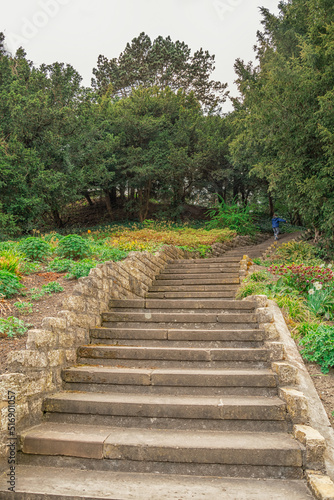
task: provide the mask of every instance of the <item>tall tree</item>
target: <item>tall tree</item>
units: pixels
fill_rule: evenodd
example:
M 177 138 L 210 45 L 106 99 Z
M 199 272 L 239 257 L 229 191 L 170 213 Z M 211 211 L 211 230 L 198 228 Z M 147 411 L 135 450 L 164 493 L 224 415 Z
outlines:
M 258 34 L 257 53 L 259 64 L 256 68 L 237 60 L 236 68 L 242 99 L 236 103 L 239 120 L 239 134 L 232 144 L 232 155 L 235 162 L 242 157 L 248 162 L 257 177 L 268 183 L 269 191 L 278 199 L 284 200 L 291 211 L 302 217 L 305 224 L 316 229 L 332 233 L 334 228 L 334 199 L 333 195 L 334 181 L 334 172 L 332 160 L 333 87 L 334 79 L 333 75 L 334 47 L 333 38 L 334 4 L 327 0 L 292 0 L 279 3 L 280 14 L 276 17 L 262 8 L 264 32 Z
M 168 87 L 175 92 L 180 88 L 187 92 L 193 91 L 197 99 L 205 106 L 213 108 L 226 100 L 227 95 L 225 91 L 228 85 L 210 79 L 211 74 L 215 68 L 214 63 L 215 57 L 201 48 L 192 55 L 189 47 L 183 42 L 178 41 L 173 42 L 169 36 L 164 39 L 161 35 L 152 42 L 148 35 L 141 33 L 138 37 L 133 39 L 131 44 L 127 44 L 125 49 L 118 58 L 109 59 L 101 54 L 98 58 L 97 67 L 93 69 L 94 78 L 92 84 L 102 95 L 109 87 L 113 96 L 127 97 L 133 90 L 139 87 L 148 87 L 157 86 L 161 89 Z

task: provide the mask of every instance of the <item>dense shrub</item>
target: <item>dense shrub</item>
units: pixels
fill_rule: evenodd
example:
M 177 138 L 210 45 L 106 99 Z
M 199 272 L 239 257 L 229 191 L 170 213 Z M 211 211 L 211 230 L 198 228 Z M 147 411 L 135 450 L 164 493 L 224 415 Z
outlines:
M 334 326 L 321 324 L 321 325 L 310 324 L 305 329 L 305 324 L 301 330 L 300 328 L 300 333 L 305 333 L 304 337 L 299 340 L 299 342 L 303 347 L 301 354 L 305 360 L 319 364 L 323 373 L 328 373 L 330 368 L 334 366 Z
M 10 298 L 11 296 L 16 294 L 23 286 L 20 282 L 18 277 L 14 274 L 7 271 L 1 270 L 0 271 L 0 295 L 1 295 L 6 298 Z
M 41 261 L 45 259 L 51 252 L 51 248 L 50 244 L 43 239 L 38 237 L 28 237 L 20 242 L 19 247 L 22 252 L 31 260 L 36 260 Z
M 62 257 L 72 259 L 82 259 L 90 255 L 91 251 L 88 242 L 80 236 L 76 234 L 70 234 L 60 240 L 57 249 L 57 254 Z
M 218 205 L 207 212 L 208 215 L 211 219 L 206 225 L 208 229 L 228 228 L 242 235 L 250 235 L 256 233 L 257 229 L 253 221 L 249 206 L 245 206 L 235 203 L 231 205 L 227 205 L 221 197 Z
M 56 258 L 50 262 L 49 263 L 47 267 L 47 271 L 62 273 L 70 271 L 71 268 L 75 262 L 73 259 L 68 259 Z
M 99 263 L 95 261 L 90 259 L 86 259 L 76 263 L 71 267 L 70 271 L 66 276 L 67 279 L 79 279 L 80 277 L 84 277 L 89 275 L 90 270 L 95 267 Z

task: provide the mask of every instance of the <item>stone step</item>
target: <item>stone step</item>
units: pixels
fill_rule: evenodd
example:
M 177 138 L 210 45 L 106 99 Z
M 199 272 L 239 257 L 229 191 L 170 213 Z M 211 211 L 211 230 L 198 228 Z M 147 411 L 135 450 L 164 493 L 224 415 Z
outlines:
M 118 329 L 123 327 L 138 329 L 138 328 L 147 329 L 164 329 L 193 330 L 203 330 L 203 328 L 210 330 L 231 330 L 235 328 L 239 330 L 243 330 L 258 329 L 258 323 L 252 322 L 254 323 L 246 322 L 248 323 L 222 322 L 209 323 L 197 322 L 194 323 L 186 322 L 179 323 L 175 322 L 161 322 L 145 321 L 141 322 L 135 321 L 103 321 L 102 326 L 108 328 L 114 328 Z
M 228 341 L 247 342 L 258 342 L 262 341 L 266 338 L 264 331 L 259 329 L 247 330 L 213 330 L 199 329 L 201 330 L 190 329 L 186 330 L 182 329 L 166 329 L 160 328 L 156 329 L 134 328 L 115 328 L 97 327 L 90 330 L 90 335 L 92 339 L 125 340 L 139 340 L 181 341 L 193 342 L 196 341 L 219 341 L 224 342 Z
M 200 292 L 172 292 L 164 291 L 166 292 L 151 291 L 146 293 L 146 298 L 151 299 L 174 299 L 178 298 L 183 299 L 187 298 L 192 299 L 217 299 L 221 298 L 228 299 L 234 299 L 236 291 L 237 289 L 229 291 L 222 291 L 210 292 L 206 291 Z M 154 287 L 151 287 L 151 290 L 154 290 Z
M 203 259 L 200 258 L 196 259 L 177 259 L 177 261 L 170 261 L 168 262 L 168 266 L 177 265 L 182 264 L 182 266 L 188 264 L 189 266 L 193 265 L 202 264 L 208 264 L 233 263 L 240 262 L 240 257 L 238 257 L 234 255 L 230 256 L 230 252 L 229 255 L 223 257 L 219 257 Z M 242 259 L 243 253 L 239 251 Z
M 302 468 L 304 447 L 289 435 L 284 433 L 240 433 L 208 431 L 202 430 L 188 431 L 161 429 L 123 428 L 115 428 L 65 424 L 43 423 L 22 432 L 20 436 L 21 448 L 24 454 L 88 458 L 97 460 L 128 461 L 132 463 L 138 461 L 163 463 L 168 462 L 188 464 L 190 474 L 192 469 L 191 464 L 212 464 L 242 466 L 271 466 L 277 468 L 277 475 L 281 475 L 280 467 Z
M 256 302 L 252 300 L 210 300 L 182 299 L 178 300 L 166 299 L 155 299 L 134 300 L 128 299 L 130 300 L 111 300 L 109 306 L 111 312 L 123 312 L 125 308 L 126 311 L 141 312 L 148 312 L 152 309 L 157 313 L 156 309 L 160 310 L 169 309 L 193 309 L 191 310 L 200 309 L 239 310 L 252 311 L 256 308 Z
M 240 323 L 253 324 L 257 324 L 257 315 L 250 313 L 223 313 L 215 312 L 211 313 L 199 312 L 194 313 L 188 312 L 183 313 L 165 312 L 106 312 L 102 314 L 102 318 L 103 326 L 109 326 L 109 323 L 131 322 L 138 323 L 185 323 L 189 324 L 194 323 L 223 323 L 236 324 Z
M 213 285 L 236 284 L 240 284 L 240 280 L 238 275 L 235 275 L 235 277 L 217 277 L 213 278 L 209 277 L 197 278 L 164 279 L 160 279 L 160 274 L 154 282 L 156 286 L 166 286 L 166 282 L 168 282 L 168 286 L 172 286 L 195 285 Z
M 164 274 L 200 274 L 204 272 L 211 274 L 222 273 L 234 271 L 238 272 L 240 268 L 240 263 L 216 264 L 204 264 L 199 265 L 179 266 L 178 264 L 172 265 L 168 265 L 163 271 Z
M 131 387 L 131 392 L 133 392 L 135 387 L 142 387 L 146 388 L 157 387 L 161 389 L 165 386 L 169 392 L 176 388 L 178 392 L 183 386 L 187 392 L 192 388 L 198 388 L 205 393 L 212 387 L 216 392 L 220 389 L 229 388 L 233 391 L 241 388 L 245 389 L 250 388 L 274 389 L 277 394 L 277 386 L 276 379 L 272 371 L 267 369 L 256 370 L 246 369 L 233 370 L 221 369 L 203 369 L 199 370 L 189 369 L 167 369 L 112 367 L 90 366 L 75 366 L 63 370 L 62 375 L 64 381 L 68 383 L 105 385 L 113 385 L 116 391 L 117 385 Z
M 201 362 L 238 361 L 251 361 L 255 362 L 260 361 L 267 362 L 269 357 L 267 349 L 263 348 L 254 348 L 250 349 L 246 348 L 209 348 L 192 348 L 154 347 L 99 345 L 89 345 L 87 346 L 82 346 L 78 348 L 78 354 L 79 358 L 90 358 L 106 360 L 106 359 L 117 360 L 144 360 L 157 362 L 158 361 L 180 361 Z
M 162 417 L 156 418 L 141 416 L 119 416 L 104 414 L 74 413 L 68 413 L 49 412 L 44 414 L 44 421 L 56 423 L 64 423 L 86 425 L 105 426 L 114 427 L 162 429 L 193 430 L 206 430 L 230 432 L 263 432 L 278 433 L 291 432 L 293 425 L 285 420 L 233 420 L 181 418 Z M 119 394 L 116 392 L 104 392 L 104 394 Z M 161 393 L 151 393 L 155 395 L 161 396 Z M 133 393 L 136 394 L 149 394 L 147 393 Z M 91 391 L 91 395 L 97 392 Z M 188 393 L 185 397 L 189 397 Z M 217 397 L 216 393 L 213 397 Z
M 182 293 L 187 292 L 185 293 L 202 292 L 227 292 L 229 293 L 234 292 L 233 295 L 234 297 L 239 285 L 229 285 L 225 284 L 219 285 L 181 285 L 177 286 L 168 284 L 158 285 L 154 281 L 153 284 L 149 287 L 149 291 L 156 292 L 175 292 Z
M 303 480 L 283 480 L 275 479 L 265 480 L 250 478 L 226 478 L 218 477 L 166 475 L 143 473 L 133 473 L 72 469 L 68 467 L 61 468 L 57 467 L 53 468 L 41 465 L 36 467 L 26 466 L 17 466 L 17 475 L 20 479 L 16 487 L 16 493 L 8 494 L 6 474 L 0 477 L 0 499 L 31 500 L 147 500 L 169 500 L 173 499 L 192 500 L 199 498 L 203 500 L 221 499 L 228 500 L 313 500 L 312 496 Z
M 195 280 L 199 282 L 209 280 L 210 283 L 213 280 L 220 279 L 224 280 L 229 279 L 239 279 L 239 270 L 234 271 L 236 272 L 227 271 L 224 273 L 215 272 L 217 273 L 209 273 L 204 269 L 201 274 L 191 273 L 187 274 L 183 273 L 167 273 L 163 272 L 159 274 L 156 278 L 157 281 L 165 280 L 168 281 L 176 281 L 176 280 L 181 282 L 185 280 Z
M 170 395 L 160 394 L 152 395 L 148 394 L 122 393 L 107 394 L 103 393 L 84 393 L 63 392 L 47 397 L 44 401 L 43 408 L 44 412 L 102 415 L 115 416 L 161 418 L 167 419 L 224 420 L 256 420 L 268 421 L 285 420 L 286 414 L 286 404 L 278 398 L 240 397 L 232 396 L 216 397 L 212 396 Z

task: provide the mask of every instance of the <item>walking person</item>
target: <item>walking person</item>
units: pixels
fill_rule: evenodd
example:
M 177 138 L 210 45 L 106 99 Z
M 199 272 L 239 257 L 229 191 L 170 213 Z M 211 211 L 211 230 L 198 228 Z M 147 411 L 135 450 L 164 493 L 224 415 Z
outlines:
M 272 226 L 274 234 L 274 238 L 276 242 L 278 240 L 279 228 L 279 222 L 283 222 L 286 223 L 287 221 L 278 217 L 276 214 L 273 214 L 272 222 Z

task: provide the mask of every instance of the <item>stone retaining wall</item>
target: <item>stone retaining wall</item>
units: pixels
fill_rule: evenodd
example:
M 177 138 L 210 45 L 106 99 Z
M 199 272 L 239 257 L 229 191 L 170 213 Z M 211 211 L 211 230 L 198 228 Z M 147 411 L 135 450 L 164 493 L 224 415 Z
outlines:
M 180 258 L 192 258 L 197 255 L 177 248 L 166 246 L 154 254 L 147 252 L 131 252 L 123 262 L 106 262 L 91 270 L 89 276 L 79 279 L 72 295 L 63 301 L 63 310 L 55 317 L 43 318 L 41 329 L 29 331 L 25 350 L 17 351 L 10 354 L 8 359 L 12 373 L 0 375 L 0 460 L 7 456 L 6 443 L 8 436 L 8 390 L 15 394 L 15 424 L 17 433 L 23 427 L 39 422 L 42 417 L 42 402 L 47 395 L 62 388 L 61 372 L 64 367 L 75 364 L 77 347 L 90 342 L 89 334 L 90 328 L 101 326 L 101 313 L 108 310 L 110 299 L 143 298 L 155 278 L 165 267 L 168 261 Z

